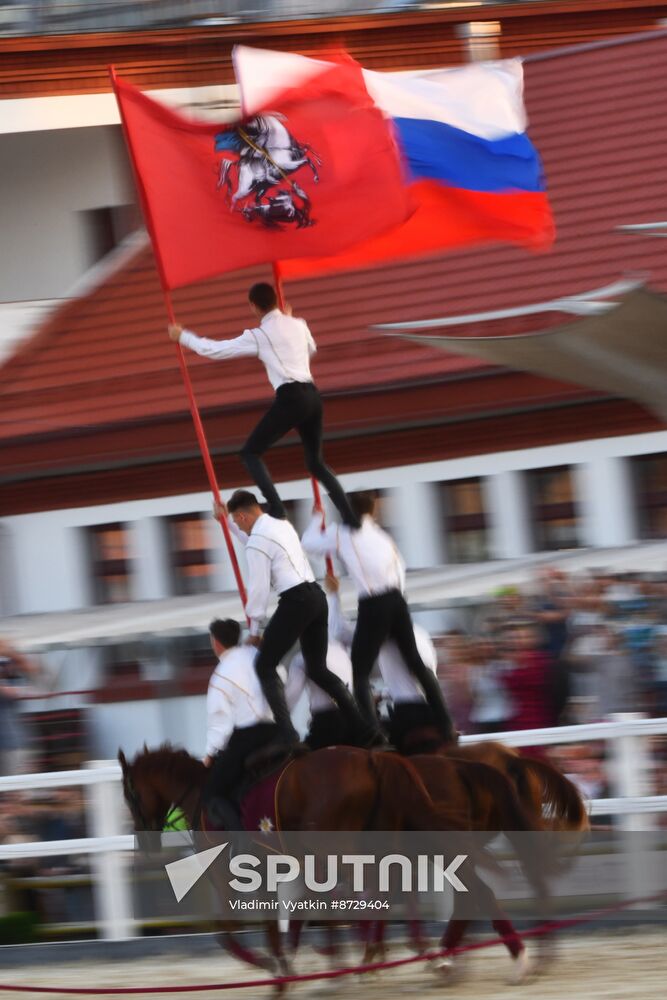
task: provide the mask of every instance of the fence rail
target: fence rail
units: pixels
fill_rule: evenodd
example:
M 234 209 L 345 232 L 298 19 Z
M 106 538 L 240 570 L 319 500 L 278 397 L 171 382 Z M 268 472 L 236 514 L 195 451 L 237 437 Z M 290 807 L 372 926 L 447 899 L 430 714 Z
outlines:
M 0 860 L 90 854 L 95 884 L 98 932 L 105 938 L 116 939 L 134 936 L 138 928 L 132 917 L 131 896 L 127 879 L 128 853 L 134 846 L 133 836 L 123 832 L 125 814 L 120 781 L 122 773 L 117 762 L 91 762 L 81 770 L 0 777 L 0 793 L 85 785 L 87 789 L 87 807 L 90 826 L 95 836 L 69 840 L 0 845 Z M 615 716 L 614 721 L 585 725 L 468 736 L 461 738 L 462 744 L 494 740 L 514 746 L 540 746 L 597 741 L 610 742 L 610 783 L 615 793 L 613 797 L 593 800 L 588 804 L 591 816 L 609 815 L 618 817 L 618 825 L 624 829 L 643 829 L 655 813 L 667 812 L 667 795 L 652 795 L 648 749 L 648 739 L 667 734 L 667 718 L 646 719 L 637 714 Z

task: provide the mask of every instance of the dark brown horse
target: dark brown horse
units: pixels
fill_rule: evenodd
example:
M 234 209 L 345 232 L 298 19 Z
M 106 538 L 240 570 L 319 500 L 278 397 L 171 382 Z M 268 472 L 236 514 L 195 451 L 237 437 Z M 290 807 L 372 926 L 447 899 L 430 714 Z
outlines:
M 524 807 L 511 782 L 498 768 L 472 760 L 463 760 L 442 755 L 414 755 L 410 760 L 435 802 L 440 802 L 455 785 L 467 789 L 470 805 L 470 829 L 477 832 L 489 832 L 489 841 L 498 833 L 504 833 L 514 848 L 542 912 L 546 913 L 549 897 L 547 877 L 550 869 L 549 859 L 542 855 L 538 859 L 520 835 L 540 831 L 543 826 Z M 511 923 L 498 904 L 492 892 L 480 878 L 475 894 L 486 914 L 491 914 L 491 925 L 504 940 L 509 953 L 514 960 L 513 981 L 518 983 L 529 971 L 524 944 Z M 455 895 L 453 914 L 442 937 L 441 946 L 452 952 L 460 943 L 470 921 L 457 917 L 458 899 Z M 451 969 L 451 962 L 440 963 L 443 970 Z
M 495 768 L 482 763 L 452 759 L 442 755 L 414 755 L 409 759 L 434 802 L 454 801 L 467 818 L 468 829 L 489 835 L 489 842 L 497 833 L 504 833 L 514 845 L 526 876 L 541 905 L 545 906 L 548 899 L 547 873 L 543 857 L 538 862 L 516 834 L 537 832 L 541 827 L 536 825 L 521 803 L 511 781 Z M 519 981 L 528 971 L 524 946 L 518 934 L 499 906 L 492 891 L 475 872 L 467 874 L 469 888 L 474 887 L 475 897 L 491 917 L 493 927 L 504 939 L 511 956 L 515 960 L 514 981 Z M 364 963 L 384 959 L 384 925 L 378 923 L 369 928 Z M 455 895 L 455 911 L 443 935 L 441 946 L 451 951 L 460 943 L 469 921 L 456 917 L 457 898 Z M 418 950 L 426 950 L 426 945 L 420 938 L 419 922 L 415 919 L 411 925 L 412 944 Z M 449 971 L 452 962 L 438 962 L 440 970 Z
M 349 747 L 336 747 L 313 752 L 294 759 L 283 773 L 276 794 L 276 810 L 280 828 L 295 831 L 462 831 L 469 828 L 469 810 L 466 802 L 448 801 L 435 804 L 411 763 L 393 753 L 367 751 Z M 144 750 L 129 764 L 121 750 L 118 757 L 123 773 L 123 791 L 137 831 L 162 831 L 168 811 L 176 804 L 182 811 L 193 829 L 199 821 L 201 794 L 207 774 L 205 766 L 186 752 L 165 745 L 154 751 Z M 236 957 L 265 969 L 267 962 L 239 944 L 232 933 L 233 924 L 221 924 L 220 943 Z M 287 975 L 289 966 L 283 951 L 276 921 L 264 924 L 273 961 L 269 966 Z
M 453 771 L 464 782 L 475 788 L 475 793 L 471 800 L 471 828 L 475 830 L 502 830 L 507 833 L 525 830 L 583 833 L 590 827 L 585 803 L 576 786 L 546 759 L 525 754 L 495 740 L 463 745 L 443 743 L 435 729 L 426 727 L 408 736 L 409 744 L 402 748 L 416 768 L 434 800 L 438 801 L 452 787 Z M 543 914 L 548 913 L 548 890 L 544 876 L 560 861 L 556 855 L 542 856 L 543 871 L 537 866 L 534 857 L 524 853 L 525 872 L 534 889 Z M 509 951 L 516 960 L 515 979 L 523 977 L 528 970 L 525 952 L 521 940 L 499 909 L 492 925 L 504 938 Z M 468 922 L 452 917 L 443 936 L 443 947 L 453 950 L 461 941 Z M 512 826 L 512 798 L 506 791 L 510 782 L 519 800 L 520 813 Z M 544 960 L 551 958 L 551 946 L 549 940 L 540 940 L 541 953 Z M 489 799 L 480 792 L 486 786 L 491 790 L 495 783 L 498 792 Z M 428 747 L 428 754 L 419 754 L 419 747 Z M 445 768 L 438 766 L 437 760 L 448 762 Z M 520 838 L 515 839 L 515 846 L 520 850 Z M 498 787 L 498 778 L 503 778 L 504 785 Z M 491 908 L 494 901 L 488 896 L 488 903 Z

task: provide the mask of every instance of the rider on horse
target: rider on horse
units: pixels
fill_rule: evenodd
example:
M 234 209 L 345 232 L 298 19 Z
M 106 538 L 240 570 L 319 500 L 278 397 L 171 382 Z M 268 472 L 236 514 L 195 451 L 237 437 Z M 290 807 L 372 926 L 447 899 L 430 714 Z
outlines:
M 255 668 L 256 648 L 249 645 L 239 645 L 241 630 L 237 621 L 215 619 L 209 626 L 211 646 L 218 660 L 209 682 L 207 697 L 207 735 L 205 763 L 210 769 L 202 797 L 203 804 L 213 825 L 233 830 L 241 828 L 236 796 L 248 756 L 263 747 L 280 742 L 280 733 L 264 695 Z

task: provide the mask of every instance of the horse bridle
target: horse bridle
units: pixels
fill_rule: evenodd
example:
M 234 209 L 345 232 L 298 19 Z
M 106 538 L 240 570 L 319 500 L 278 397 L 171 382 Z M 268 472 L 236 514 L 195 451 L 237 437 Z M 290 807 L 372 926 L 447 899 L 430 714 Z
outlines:
M 145 819 L 141 808 L 140 801 L 138 796 L 130 773 L 127 773 L 125 779 L 125 795 L 131 810 L 135 823 L 139 822 L 141 825 L 141 832 L 152 832 Z
M 140 800 L 132 779 L 132 775 L 128 772 L 125 779 L 125 794 L 136 824 L 137 820 L 141 823 L 141 832 L 159 832 L 163 829 L 166 818 L 169 813 L 177 809 L 181 808 L 186 798 L 194 790 L 186 787 L 179 799 L 171 804 L 161 821 L 154 820 L 155 826 L 150 826 L 144 816 L 140 804 Z M 199 803 L 196 808 L 196 812 L 201 811 L 201 804 Z

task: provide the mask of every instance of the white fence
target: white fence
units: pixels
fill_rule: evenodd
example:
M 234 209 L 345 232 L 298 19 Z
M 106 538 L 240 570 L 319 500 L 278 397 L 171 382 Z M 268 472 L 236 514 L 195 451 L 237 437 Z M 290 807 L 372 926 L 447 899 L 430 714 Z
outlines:
M 70 786 L 86 786 L 88 822 L 93 836 L 81 839 L 0 845 L 0 860 L 83 854 L 91 854 L 96 900 L 97 927 L 100 936 L 110 939 L 133 937 L 138 927 L 132 916 L 132 901 L 127 873 L 134 837 L 128 833 L 129 817 L 122 801 L 121 770 L 117 763 L 107 762 L 90 762 L 83 770 L 0 777 L 0 793 Z M 493 740 L 516 746 L 531 746 L 603 741 L 610 742 L 609 777 L 614 797 L 590 801 L 590 815 L 616 815 L 619 827 L 630 830 L 651 828 L 646 816 L 667 811 L 667 795 L 652 795 L 649 737 L 667 735 L 667 718 L 646 719 L 637 714 L 616 715 L 615 721 L 588 725 L 469 736 L 461 738 L 463 744 Z

